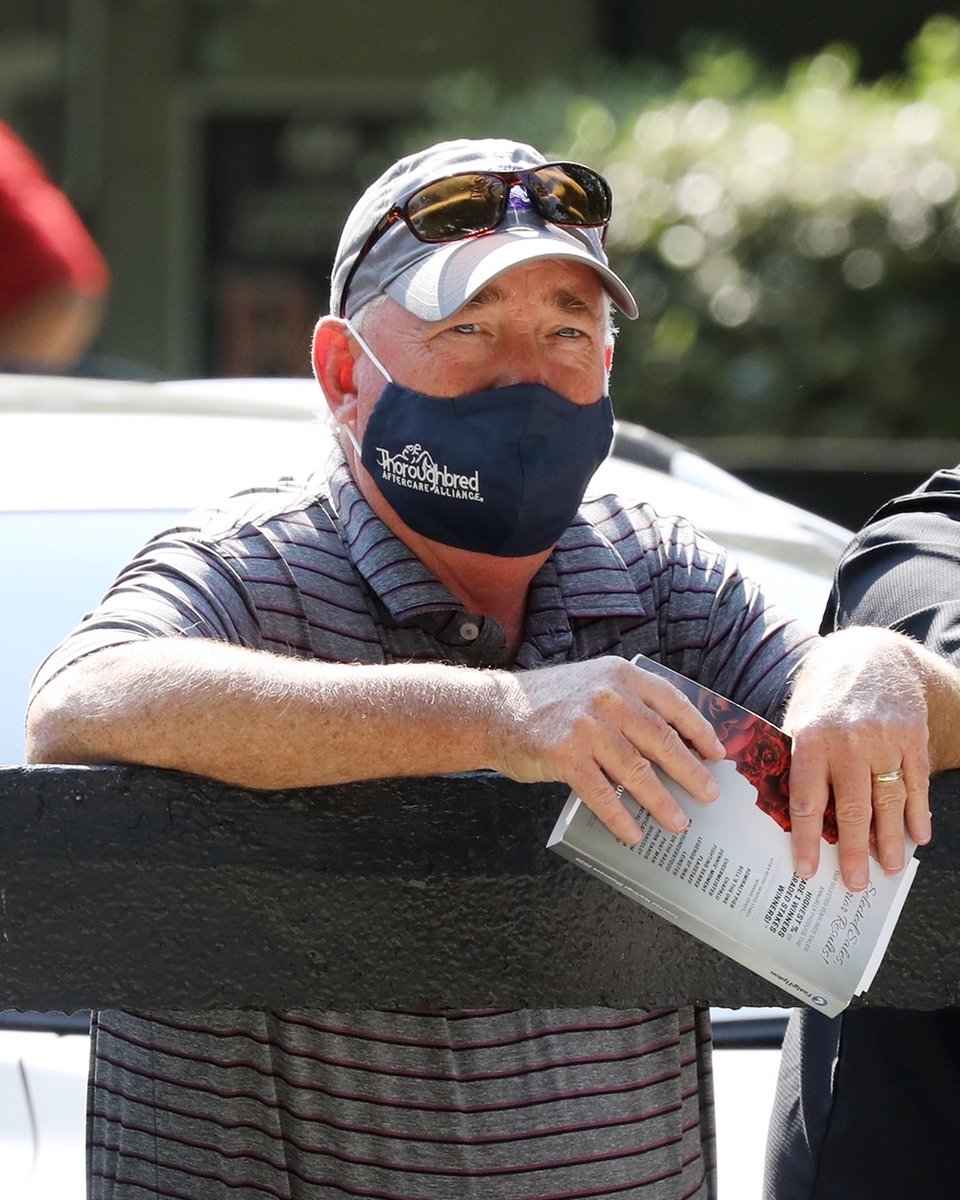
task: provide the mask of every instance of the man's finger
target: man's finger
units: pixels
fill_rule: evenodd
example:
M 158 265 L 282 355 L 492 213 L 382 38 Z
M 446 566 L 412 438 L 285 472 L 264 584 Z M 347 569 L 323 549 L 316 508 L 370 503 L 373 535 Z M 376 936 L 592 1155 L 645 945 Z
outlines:
M 635 694 L 643 706 L 653 710 L 704 758 L 717 761 L 725 758 L 725 751 L 711 723 L 684 694 L 666 680 L 640 668 L 635 668 L 636 674 Z
M 877 858 L 885 872 L 898 873 L 904 865 L 905 849 L 904 837 L 905 825 L 904 815 L 907 792 L 902 769 L 892 772 L 876 772 L 871 775 L 873 835 Z
M 617 832 L 606 817 L 614 811 L 609 804 L 608 795 L 615 794 L 613 785 L 619 784 L 666 829 L 672 832 L 679 832 L 686 828 L 689 818 L 661 780 L 649 758 L 640 752 L 630 739 L 619 732 L 605 731 L 594 743 L 594 758 L 601 771 L 592 775 L 589 794 L 577 791 L 581 797 L 613 831 Z M 685 757 L 690 758 L 697 770 L 707 770 L 682 744 L 674 731 L 664 726 L 666 734 L 677 741 Z M 650 714 L 651 723 L 662 724 L 654 714 Z M 571 767 L 574 772 L 579 768 L 577 764 Z M 605 781 L 605 787 L 599 784 L 601 778 Z
M 789 806 L 794 871 L 803 878 L 810 878 L 816 871 L 819 863 L 820 845 L 824 814 L 830 794 L 829 780 L 826 763 L 795 742 L 790 767 L 790 793 Z
M 834 796 L 837 816 L 839 861 L 843 880 L 847 888 L 854 891 L 864 890 L 869 880 L 869 854 L 873 819 L 872 786 L 869 772 L 865 768 L 852 777 L 848 771 L 843 778 L 834 780 Z M 902 806 L 898 809 L 902 843 Z
M 648 808 L 644 796 L 635 789 L 647 785 L 651 778 L 657 779 L 649 764 L 654 763 L 695 799 L 706 803 L 715 799 L 719 794 L 719 786 L 708 768 L 699 756 L 690 749 L 678 731 L 655 712 L 646 709 L 630 715 L 624 726 L 621 753 L 618 759 L 604 762 L 604 767 Z
M 903 757 L 904 783 L 906 789 L 905 810 L 905 821 L 908 835 L 919 845 L 926 845 L 932 838 L 932 823 L 929 802 L 929 783 L 930 763 L 927 745 L 925 741 L 917 747 L 909 746 L 905 749 Z
M 568 780 L 583 803 L 594 812 L 614 836 L 630 847 L 642 839 L 642 830 L 617 793 L 617 789 L 601 769 L 594 763 L 586 764 Z

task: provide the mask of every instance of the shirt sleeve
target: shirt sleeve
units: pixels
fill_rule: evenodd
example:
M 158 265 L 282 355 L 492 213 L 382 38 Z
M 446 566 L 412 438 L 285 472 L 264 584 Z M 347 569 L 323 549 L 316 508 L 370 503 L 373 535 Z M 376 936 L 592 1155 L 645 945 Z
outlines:
M 758 582 L 743 574 L 734 556 L 721 549 L 715 559 L 713 599 L 702 648 L 696 654 L 696 667 L 683 670 L 713 690 L 775 723 L 781 719 L 795 678 L 807 654 L 818 641 L 816 634 L 767 598 Z
M 682 518 L 659 516 L 645 505 L 629 512 L 640 553 L 634 554 L 629 540 L 621 539 L 617 547 L 632 572 L 647 614 L 629 648 L 656 658 L 667 666 L 774 722 L 781 717 L 795 673 L 817 640 L 816 634 L 770 601 L 758 583 L 743 574 L 734 556 Z
M 912 636 L 934 652 L 960 664 L 960 469 L 939 471 L 914 492 L 894 500 L 879 510 L 843 553 L 822 627 L 827 630 L 853 625 L 874 625 L 892 628 Z
M 261 640 L 258 620 L 248 595 L 245 578 L 226 546 L 210 546 L 187 530 L 175 530 L 158 536 L 121 572 L 97 608 L 83 619 L 39 667 L 31 686 L 30 701 L 56 674 L 88 655 L 107 648 L 149 638 L 172 637 L 206 638 L 255 648 Z

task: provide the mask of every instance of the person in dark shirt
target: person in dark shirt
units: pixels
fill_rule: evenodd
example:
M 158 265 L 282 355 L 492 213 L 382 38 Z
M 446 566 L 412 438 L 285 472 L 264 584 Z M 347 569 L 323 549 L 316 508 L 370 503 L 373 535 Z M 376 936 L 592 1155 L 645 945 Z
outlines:
M 810 1009 L 794 1011 L 787 1029 L 768 1145 L 764 1196 L 766 1200 L 900 1200 L 905 1196 L 944 1197 L 954 1194 L 960 1172 L 960 1008 L 926 1011 L 866 1007 L 851 1009 L 833 1021 Z M 914 492 L 888 502 L 867 523 L 842 556 L 821 629 L 825 633 L 852 626 L 869 625 L 900 630 L 955 665 L 960 663 L 960 468 L 940 470 Z

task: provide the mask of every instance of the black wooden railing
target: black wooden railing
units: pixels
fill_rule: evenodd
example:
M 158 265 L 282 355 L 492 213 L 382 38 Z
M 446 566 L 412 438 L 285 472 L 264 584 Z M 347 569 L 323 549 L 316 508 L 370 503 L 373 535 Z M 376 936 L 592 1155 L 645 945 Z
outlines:
M 251 792 L 174 772 L 140 768 L 0 767 L 0 1008 L 68 1012 L 110 1006 L 163 1009 L 250 1006 L 623 1006 L 660 1007 L 688 1001 L 729 1007 L 790 1003 L 782 993 L 543 848 L 567 792 L 559 785 L 521 785 L 487 774 L 383 782 L 279 793 Z M 934 843 L 922 851 L 918 877 L 867 1002 L 929 1008 L 960 1002 L 960 771 L 933 781 Z

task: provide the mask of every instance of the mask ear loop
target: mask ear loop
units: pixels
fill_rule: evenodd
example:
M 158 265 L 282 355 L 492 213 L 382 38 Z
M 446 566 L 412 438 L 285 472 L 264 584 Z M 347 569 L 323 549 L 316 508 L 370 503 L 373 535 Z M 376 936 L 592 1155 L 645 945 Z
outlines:
M 358 460 L 362 461 L 362 449 L 350 424 L 343 424 L 342 426 L 356 453 Z
M 364 339 L 354 327 L 349 319 L 344 319 L 344 323 L 352 336 L 359 344 L 367 356 L 389 383 L 393 383 L 394 381 L 388 372 L 371 349 Z
M 356 329 L 348 318 L 344 318 L 344 323 L 352 336 L 357 342 L 370 360 L 389 383 L 395 382 L 366 342 Z M 362 460 L 362 450 L 351 424 L 344 424 L 343 427 L 355 450 L 358 460 Z

